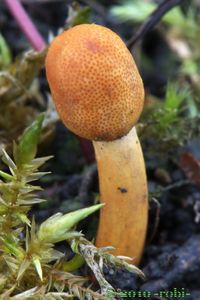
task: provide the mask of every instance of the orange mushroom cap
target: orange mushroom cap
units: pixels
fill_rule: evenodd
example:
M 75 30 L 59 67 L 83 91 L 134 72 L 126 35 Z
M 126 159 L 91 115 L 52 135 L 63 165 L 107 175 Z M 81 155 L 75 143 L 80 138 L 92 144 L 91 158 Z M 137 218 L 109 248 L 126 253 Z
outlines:
M 137 121 L 142 111 L 144 99 L 144 91 L 142 81 L 132 56 L 119 36 L 109 29 L 99 25 L 91 24 L 83 24 L 74 27 L 56 37 L 50 46 L 46 59 L 46 69 L 47 77 L 56 106 L 62 120 L 67 127 L 76 134 L 87 139 L 101 141 L 101 140 L 108 141 L 114 140 L 127 134 Z

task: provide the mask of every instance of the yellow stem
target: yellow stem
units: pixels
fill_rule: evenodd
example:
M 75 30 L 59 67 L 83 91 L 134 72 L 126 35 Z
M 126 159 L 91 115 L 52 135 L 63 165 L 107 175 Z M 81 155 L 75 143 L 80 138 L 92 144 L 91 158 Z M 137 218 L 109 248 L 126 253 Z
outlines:
M 98 247 L 111 246 L 115 247 L 114 254 L 132 257 L 134 258 L 133 263 L 137 265 L 140 261 L 144 246 L 146 234 L 148 217 L 148 196 L 146 175 L 144 161 L 142 152 L 135 128 L 133 128 L 128 134 L 120 139 L 110 142 L 93 142 L 95 150 L 99 176 L 101 202 L 106 205 L 100 210 L 100 221 L 97 235 L 96 244 Z

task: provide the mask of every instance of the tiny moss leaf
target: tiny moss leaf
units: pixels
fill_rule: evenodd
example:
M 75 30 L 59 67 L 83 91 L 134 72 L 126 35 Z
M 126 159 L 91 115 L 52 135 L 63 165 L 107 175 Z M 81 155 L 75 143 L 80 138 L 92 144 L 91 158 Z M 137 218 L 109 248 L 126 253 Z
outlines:
M 23 134 L 21 139 L 18 145 L 16 147 L 15 145 L 14 154 L 15 161 L 18 167 L 28 163 L 32 160 L 33 160 L 36 154 L 37 150 L 37 144 L 38 142 L 44 116 L 42 113 L 25 131 Z

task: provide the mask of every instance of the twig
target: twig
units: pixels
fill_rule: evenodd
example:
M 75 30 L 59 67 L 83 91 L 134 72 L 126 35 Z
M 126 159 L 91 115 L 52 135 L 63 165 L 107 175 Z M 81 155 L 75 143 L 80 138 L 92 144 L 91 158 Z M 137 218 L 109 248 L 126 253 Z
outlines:
M 90 7 L 100 15 L 105 17 L 106 14 L 106 10 L 102 4 L 101 5 L 99 0 L 99 2 L 95 1 L 97 2 L 89 0 L 88 0 L 83 0 L 81 1 Z
M 86 261 L 88 266 L 90 267 L 94 274 L 100 286 L 102 294 L 105 295 L 106 295 L 109 290 L 113 290 L 113 288 L 104 277 L 104 276 L 101 269 L 100 268 L 99 264 L 94 257 L 96 253 L 93 250 L 93 245 L 85 245 L 80 243 L 79 246 L 79 251 Z
M 127 43 L 127 47 L 130 49 L 148 32 L 154 27 L 169 10 L 176 6 L 180 4 L 182 0 L 164 0 L 154 11 L 144 23 L 140 26 L 138 30 L 133 37 L 131 37 L 129 41 Z
M 82 202 L 87 202 L 88 200 L 88 193 L 90 188 L 95 174 L 96 174 L 97 170 L 96 164 L 92 164 L 83 176 L 83 178 L 80 187 L 78 195 L 78 198 L 81 199 Z
M 23 3 L 28 4 L 33 4 L 38 3 L 42 4 L 52 2 L 66 2 L 66 0 L 19 0 Z
M 173 190 L 173 189 L 182 187 L 182 186 L 191 184 L 191 181 L 187 179 L 183 179 L 183 180 L 178 181 L 165 187 L 160 187 L 155 190 L 155 191 L 150 193 L 151 197 L 159 196 L 163 193 L 167 191 Z
M 44 40 L 31 20 L 29 16 L 21 4 L 19 0 L 4 0 L 10 12 L 16 20 L 19 26 L 31 44 L 33 48 L 37 51 L 42 51 L 46 46 L 46 44 Z
M 94 151 L 91 141 L 87 140 L 84 139 L 78 136 L 77 137 L 78 139 L 85 159 L 87 163 L 90 163 L 94 161 Z
M 185 180 L 181 180 L 167 186 L 161 189 L 162 193 L 163 192 L 177 188 L 180 188 L 181 186 L 191 184 L 191 181 L 187 179 L 183 179 Z
M 159 223 L 160 217 L 160 207 L 161 207 L 159 202 L 156 198 L 152 198 L 151 201 L 155 203 L 157 207 L 156 208 L 155 221 L 154 219 L 153 229 L 150 237 L 147 242 L 147 244 L 151 244 L 150 243 L 153 239 L 157 231 Z

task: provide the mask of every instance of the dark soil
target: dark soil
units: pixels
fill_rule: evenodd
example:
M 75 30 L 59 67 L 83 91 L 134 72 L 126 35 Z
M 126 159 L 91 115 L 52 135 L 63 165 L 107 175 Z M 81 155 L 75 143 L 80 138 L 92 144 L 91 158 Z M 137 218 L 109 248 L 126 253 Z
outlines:
M 144 255 L 141 266 L 147 279 L 143 281 L 132 274 L 119 270 L 105 269 L 105 276 L 115 288 L 124 291 L 124 298 L 133 299 L 179 299 L 196 300 L 200 299 L 200 190 L 200 186 L 188 183 L 178 165 L 169 159 L 166 169 L 170 177 L 170 184 L 162 183 L 160 177 L 155 175 L 155 171 L 160 167 L 159 162 L 154 162 L 154 166 L 148 162 L 149 158 L 145 153 L 146 159 L 150 193 L 155 192 L 157 187 L 161 185 L 164 190 L 157 198 L 158 202 L 152 200 L 150 204 L 149 217 L 149 230 Z M 48 205 L 38 207 L 34 211 L 39 222 L 58 211 L 69 211 L 92 204 L 98 191 L 98 177 L 95 164 L 87 163 L 82 153 L 78 140 L 60 124 L 58 124 L 54 140 L 49 150 L 42 150 L 47 154 L 51 154 L 55 157 L 46 165 L 45 169 L 51 170 L 53 174 L 44 178 L 41 183 L 45 189 L 42 196 L 49 199 Z M 165 58 L 169 50 L 164 46 L 162 37 L 155 30 L 143 40 L 143 50 L 155 64 L 154 73 L 146 73 L 142 70 L 146 89 L 159 96 L 163 95 L 167 80 L 173 73 L 172 68 L 166 65 Z M 26 8 L 43 36 L 47 41 L 49 31 L 57 32 L 58 28 L 64 25 L 67 12 L 67 4 L 71 1 L 52 1 L 46 4 L 38 3 L 26 4 Z M 15 22 L 1 1 L 0 6 L 0 30 L 8 42 L 14 57 L 29 47 L 28 43 Z M 98 2 L 105 3 L 94 7 L 92 18 L 98 23 L 108 26 L 116 31 L 126 39 L 130 37 L 135 29 L 130 26 L 120 25 L 107 14 L 106 3 L 114 3 L 115 1 Z M 89 239 L 94 236 L 99 216 L 90 217 L 90 221 L 83 221 L 79 226 Z M 41 87 L 43 92 L 48 91 L 44 76 L 41 75 Z M 136 296 L 132 293 L 137 291 L 142 291 Z M 176 148 L 171 151 L 176 155 Z M 125 291 L 132 291 L 128 296 Z M 174 296 L 169 292 L 173 290 Z M 182 181 L 182 185 L 176 183 Z

